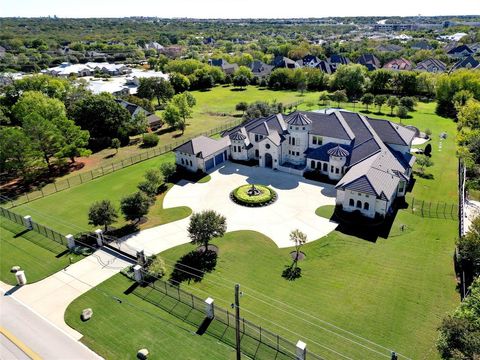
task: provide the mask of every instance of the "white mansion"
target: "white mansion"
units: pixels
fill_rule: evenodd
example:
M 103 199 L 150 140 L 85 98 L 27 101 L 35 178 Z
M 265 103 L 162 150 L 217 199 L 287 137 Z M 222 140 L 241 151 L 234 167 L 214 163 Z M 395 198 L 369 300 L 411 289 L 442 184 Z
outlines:
M 175 149 L 176 163 L 191 171 L 208 171 L 229 159 L 245 161 L 258 160 L 259 166 L 266 167 L 302 176 L 306 171 L 315 171 L 337 182 L 336 187 L 336 203 L 343 206 L 343 210 L 351 212 L 357 210 L 367 217 L 384 216 L 388 214 L 395 199 L 404 196 L 409 182 L 415 157 L 410 154 L 410 147 L 415 134 L 413 130 L 387 120 L 371 119 L 360 114 L 344 111 L 335 111 L 328 114 L 313 112 L 295 112 L 288 115 L 277 114 L 265 118 L 253 119 L 223 133 L 221 139 L 216 140 L 202 136 L 189 141 Z

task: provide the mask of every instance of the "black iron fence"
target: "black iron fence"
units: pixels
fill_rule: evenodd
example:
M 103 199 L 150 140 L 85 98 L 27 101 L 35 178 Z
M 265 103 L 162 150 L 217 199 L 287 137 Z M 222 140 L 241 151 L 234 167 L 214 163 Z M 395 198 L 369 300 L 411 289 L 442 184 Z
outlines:
M 164 310 L 199 328 L 197 332 L 201 330 L 206 317 L 206 304 L 204 300 L 168 282 L 158 279 L 156 281 L 138 286 L 132 293 Z M 241 350 L 243 354 L 256 359 L 296 360 L 296 344 L 262 327 L 251 322 L 244 318 L 240 318 Z M 214 320 L 206 326 L 205 332 L 227 344 L 234 347 L 236 343 L 235 336 L 235 313 L 214 305 Z M 320 356 L 308 351 L 305 359 L 322 360 Z M 150 275 L 144 271 L 143 275 L 146 279 Z
M 0 203 L 4 204 L 4 206 L 13 207 L 21 205 L 32 201 L 82 184 L 122 169 L 138 163 L 161 155 L 167 153 L 185 142 L 202 135 L 209 136 L 222 132 L 240 124 L 242 120 L 241 118 L 229 121 L 222 125 L 211 129 L 209 131 L 195 134 L 170 144 L 141 152 L 128 158 L 116 161 L 104 166 L 96 168 L 78 175 L 69 177 L 63 180 L 53 182 L 28 193 L 23 194 L 14 199 L 7 201 L 0 199 Z
M 31 220 L 31 230 L 40 234 L 49 240 L 44 239 L 37 237 L 34 239 L 32 239 L 36 244 L 46 249 L 55 253 L 61 252 L 66 249 L 67 245 L 67 241 L 64 235 L 56 231 L 35 222 Z M 29 229 L 24 217 L 9 210 L 2 207 L 0 207 L 0 216 L 16 224 L 21 226 L 26 229 Z M 39 240 L 43 239 L 43 241 Z
M 406 196 L 405 200 L 408 205 L 408 210 L 414 214 L 420 216 L 428 218 L 435 218 L 442 219 L 455 220 L 459 219 L 459 208 L 458 204 L 442 202 L 434 202 L 426 200 L 416 198 L 412 196 Z

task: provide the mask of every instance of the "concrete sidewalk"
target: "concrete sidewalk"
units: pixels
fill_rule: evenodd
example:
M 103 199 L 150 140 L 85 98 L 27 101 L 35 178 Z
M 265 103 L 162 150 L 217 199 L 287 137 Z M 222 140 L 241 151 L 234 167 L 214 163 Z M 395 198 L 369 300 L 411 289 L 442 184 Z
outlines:
M 20 287 L 13 287 L 4 283 L 0 282 L 0 288 L 5 292 L 11 292 L 11 296 L 32 308 L 35 312 L 44 317 L 70 336 L 78 341 L 83 335 L 71 328 L 64 322 L 64 313 L 70 303 L 78 297 L 92 288 L 116 274 L 122 269 L 131 264 L 130 262 L 119 258 L 114 254 L 98 249 L 95 253 L 40 281 Z M 26 275 L 28 280 L 28 272 Z

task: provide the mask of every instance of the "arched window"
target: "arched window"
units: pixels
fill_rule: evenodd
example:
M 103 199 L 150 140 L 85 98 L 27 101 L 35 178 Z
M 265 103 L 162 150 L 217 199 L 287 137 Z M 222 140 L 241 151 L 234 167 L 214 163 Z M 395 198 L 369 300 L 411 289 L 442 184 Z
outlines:
M 255 151 L 255 157 L 259 157 L 259 151 L 257 148 Z
M 311 160 L 311 168 L 314 169 L 315 167 L 315 161 L 313 160 Z
M 324 172 L 328 171 L 328 163 L 323 163 L 323 171 L 326 171 Z
M 369 204 L 370 203 L 366 202 L 364 204 L 364 210 L 369 210 Z
M 362 207 L 362 202 L 359 200 L 357 200 L 356 207 L 361 209 Z
M 349 200 L 349 205 L 353 207 L 354 205 L 354 200 L 352 199 Z
M 185 159 L 181 158 L 181 164 L 184 165 L 184 160 Z

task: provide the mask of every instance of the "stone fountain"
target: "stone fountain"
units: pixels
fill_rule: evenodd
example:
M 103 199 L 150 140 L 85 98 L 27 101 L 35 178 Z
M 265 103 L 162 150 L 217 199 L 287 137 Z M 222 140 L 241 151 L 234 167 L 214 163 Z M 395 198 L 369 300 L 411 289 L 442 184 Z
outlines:
M 247 191 L 247 195 L 252 196 L 257 196 L 261 194 L 261 191 L 260 190 L 256 188 L 254 184 L 252 184 L 250 189 Z

